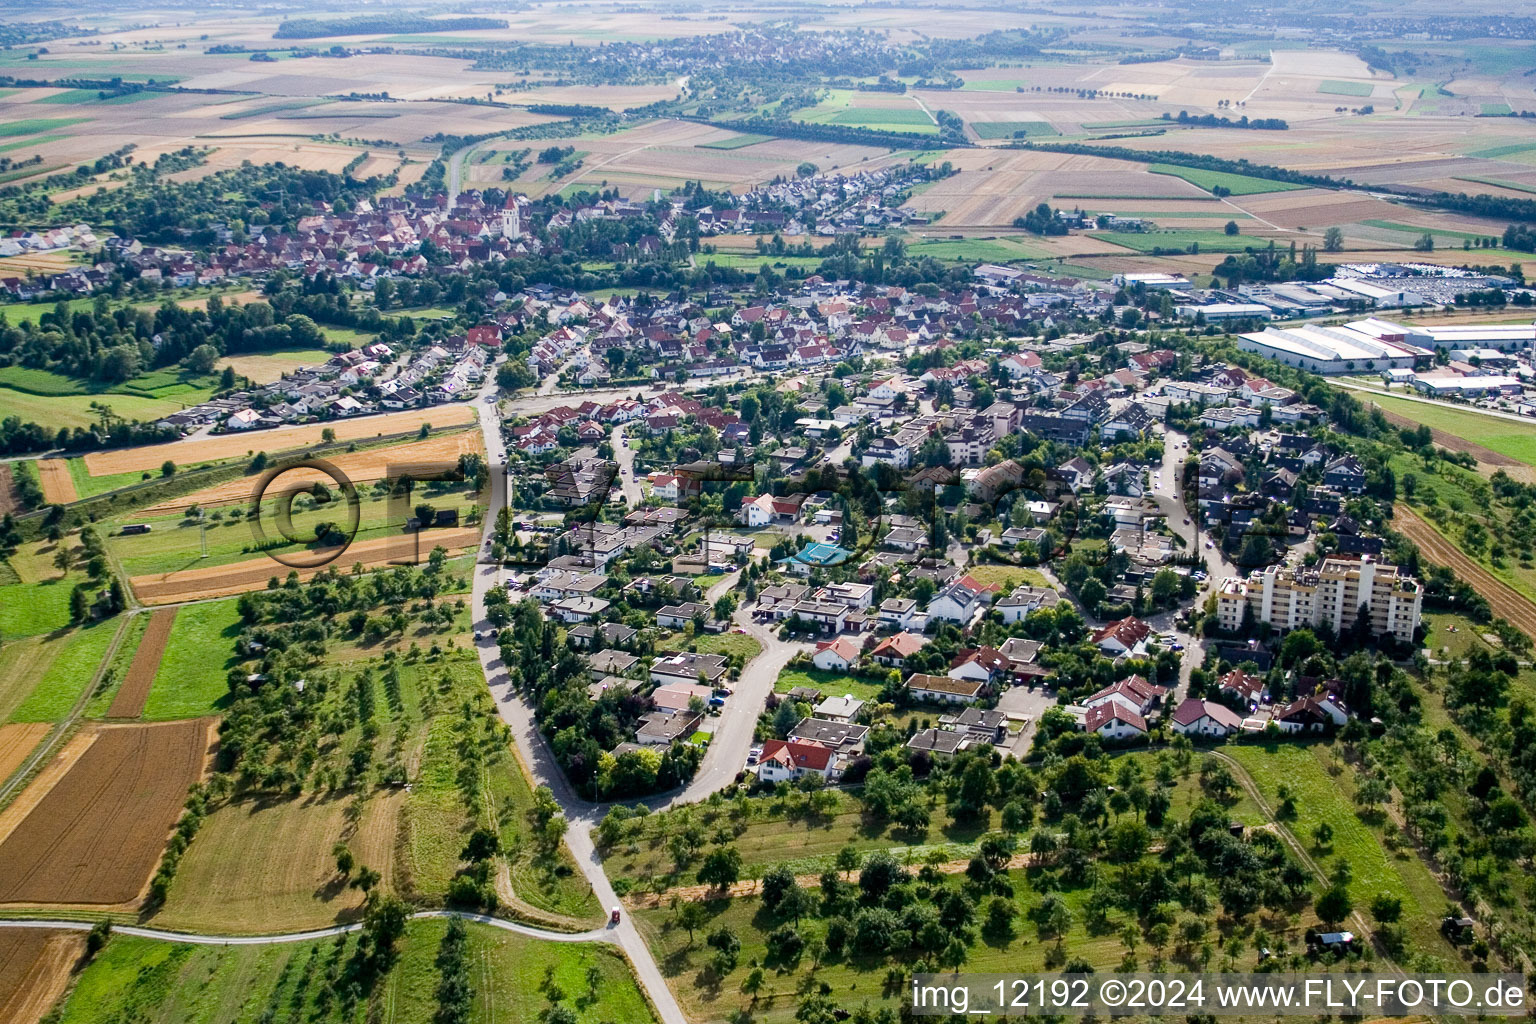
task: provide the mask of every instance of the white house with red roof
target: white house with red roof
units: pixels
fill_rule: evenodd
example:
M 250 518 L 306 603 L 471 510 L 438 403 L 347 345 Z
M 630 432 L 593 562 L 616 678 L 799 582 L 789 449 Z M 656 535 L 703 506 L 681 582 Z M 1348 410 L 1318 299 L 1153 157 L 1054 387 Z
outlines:
M 1113 741 L 1125 741 L 1147 737 L 1148 727 L 1144 717 L 1114 701 L 1110 701 L 1088 710 L 1084 720 L 1085 731 L 1098 735 L 1103 739 Z
M 881 665 L 899 668 L 904 666 L 906 660 L 926 646 L 928 640 L 924 636 L 908 632 L 902 632 L 883 639 L 871 652 L 871 658 Z
M 1181 735 L 1214 738 L 1223 738 L 1239 731 L 1242 725 L 1242 717 L 1223 704 L 1191 697 L 1183 701 L 1173 713 L 1170 724 L 1174 733 Z
M 964 649 L 958 652 L 947 674 L 950 678 L 992 683 L 1009 675 L 1010 661 L 995 648 L 984 646 L 976 649 Z
M 1128 617 L 1108 624 L 1094 634 L 1093 641 L 1105 654 L 1115 657 L 1127 655 L 1137 655 L 1144 653 L 1146 642 L 1151 634 L 1151 626 L 1133 616 Z
M 1143 716 L 1149 713 L 1167 692 L 1167 688 L 1151 683 L 1139 675 L 1132 675 L 1098 691 L 1082 703 L 1091 709 L 1107 702 L 1115 702 L 1129 710 Z
M 839 637 L 833 640 L 818 642 L 812 661 L 816 668 L 825 671 L 845 672 L 857 664 L 861 651 L 857 643 L 846 637 Z
M 769 525 L 773 521 L 774 509 L 773 497 L 767 493 L 749 502 L 744 502 L 738 512 L 738 518 L 741 523 L 749 528 L 758 528 Z
M 1246 673 L 1235 668 L 1218 679 L 1218 689 L 1220 693 L 1234 697 L 1248 704 L 1251 708 L 1255 708 L 1269 696 L 1263 677 Z
M 829 746 L 813 741 L 789 740 L 772 740 L 765 743 L 756 769 L 759 780 L 763 782 L 780 782 L 796 780 L 808 774 L 814 774 L 826 779 L 833 779 L 835 770 L 835 751 Z
M 679 494 L 679 478 L 675 475 L 662 472 L 656 472 L 649 475 L 648 480 L 653 496 L 667 501 L 676 501 Z

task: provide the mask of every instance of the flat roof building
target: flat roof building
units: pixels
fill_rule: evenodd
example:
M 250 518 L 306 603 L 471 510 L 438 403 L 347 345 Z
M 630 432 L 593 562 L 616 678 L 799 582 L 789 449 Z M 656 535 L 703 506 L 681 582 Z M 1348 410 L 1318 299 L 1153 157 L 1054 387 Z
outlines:
M 1330 555 L 1315 569 L 1270 566 L 1245 578 L 1231 577 L 1223 581 L 1217 593 L 1218 622 L 1224 631 L 1237 632 L 1251 613 L 1252 620 L 1284 631 L 1327 624 L 1337 635 L 1352 629 L 1362 609 L 1370 618 L 1370 632 L 1375 636 L 1390 635 L 1401 641 L 1411 641 L 1421 618 L 1422 586 L 1395 566 L 1379 563 L 1371 556 Z
M 1416 334 L 1410 329 L 1372 320 L 1340 326 L 1302 325 L 1242 334 L 1237 341 L 1240 349 L 1273 359 L 1280 363 L 1324 374 L 1380 371 L 1397 368 L 1412 368 L 1417 360 L 1425 358 L 1431 354 L 1408 339 Z

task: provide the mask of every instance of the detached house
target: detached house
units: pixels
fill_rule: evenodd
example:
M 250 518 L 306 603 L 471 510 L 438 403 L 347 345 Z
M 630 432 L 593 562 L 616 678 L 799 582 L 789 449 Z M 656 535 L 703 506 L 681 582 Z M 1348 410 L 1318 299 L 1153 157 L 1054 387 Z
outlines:
M 764 744 L 763 751 L 757 767 L 758 779 L 763 782 L 780 782 L 796 780 L 807 774 L 815 774 L 826 780 L 833 777 L 835 751 L 830 747 L 815 741 L 803 740 L 771 740 Z
M 1149 734 L 1146 719 L 1116 702 L 1111 701 L 1088 710 L 1084 723 L 1085 730 L 1109 741 L 1126 741 L 1144 738 Z
M 1151 634 L 1151 627 L 1146 623 L 1132 616 L 1110 623 L 1095 633 L 1092 639 L 1102 652 L 1112 657 L 1118 657 L 1128 655 L 1138 655 L 1144 652 L 1146 642 Z
M 829 641 L 823 641 L 818 644 L 812 660 L 817 669 L 824 671 L 846 672 L 857 664 L 861 651 L 860 646 L 854 641 L 846 637 L 839 637 Z
M 1237 732 L 1243 723 L 1240 715 L 1221 704 L 1191 697 L 1183 701 L 1173 713 L 1171 721 L 1173 732 L 1180 735 L 1216 738 L 1223 738 Z
M 914 700 L 948 703 L 973 703 L 982 698 L 989 685 L 985 681 L 915 673 L 907 679 L 906 684 L 910 695 Z
M 938 619 L 967 625 L 984 612 L 997 588 L 984 586 L 968 575 L 961 577 L 939 591 L 930 601 L 926 610 L 930 619 Z

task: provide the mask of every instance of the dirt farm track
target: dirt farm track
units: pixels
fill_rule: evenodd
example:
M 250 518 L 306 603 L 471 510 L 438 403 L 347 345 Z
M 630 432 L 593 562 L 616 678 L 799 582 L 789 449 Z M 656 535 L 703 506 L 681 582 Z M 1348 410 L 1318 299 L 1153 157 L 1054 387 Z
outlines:
M 322 431 L 327 428 L 334 430 L 338 441 L 358 440 L 412 431 L 426 422 L 438 427 L 471 423 L 475 416 L 471 405 L 460 403 L 415 410 L 291 427 L 219 435 L 133 448 L 92 452 L 84 456 L 86 467 L 92 476 L 158 470 L 167 459 L 181 466 L 242 456 L 249 452 L 265 451 L 271 454 L 305 447 L 320 442 Z
M 1473 561 L 1448 541 L 1429 523 L 1405 507 L 1401 502 L 1395 508 L 1392 527 L 1415 543 L 1429 560 L 1447 567 L 1468 583 L 1489 602 L 1494 614 L 1507 620 L 1527 635 L 1536 637 L 1536 605 Z
M 0 818 L 0 864 L 7 865 L 0 877 L 0 904 L 46 904 L 127 905 L 139 899 L 146 888 L 192 784 L 202 776 L 214 741 L 214 718 L 152 725 L 103 726 L 76 736 L 56 760 L 67 763 L 61 775 L 50 765 Z

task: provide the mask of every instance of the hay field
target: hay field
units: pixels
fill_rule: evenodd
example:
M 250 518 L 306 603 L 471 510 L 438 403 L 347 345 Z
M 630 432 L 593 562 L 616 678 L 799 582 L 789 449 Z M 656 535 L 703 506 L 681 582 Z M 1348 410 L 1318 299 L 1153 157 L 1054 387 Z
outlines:
M 423 441 L 380 447 L 330 456 L 325 459 L 355 484 L 371 483 L 385 478 L 390 467 L 410 463 L 456 463 L 459 455 L 483 452 L 483 436 L 478 430 L 464 430 L 435 436 Z M 212 506 L 249 504 L 258 480 L 240 477 L 142 510 L 142 515 L 154 515 L 181 511 L 193 505 Z M 281 475 L 281 487 L 287 488 L 310 482 L 335 486 L 333 479 L 319 470 L 297 469 Z
M 317 928 L 358 917 L 363 903 L 361 891 L 349 888 L 337 873 L 332 849 L 337 841 L 347 841 L 358 863 L 382 872 L 382 887 L 392 889 L 400 813 L 406 799 L 405 791 L 382 789 L 368 796 L 361 819 L 354 824 L 348 820 L 348 806 L 356 794 L 336 792 L 289 799 L 253 798 L 229 802 L 209 815 L 179 865 L 176 879 L 156 924 L 173 929 L 248 932 Z
M 317 366 L 323 364 L 331 357 L 324 349 L 296 349 L 287 351 L 224 356 L 215 367 L 215 372 L 221 373 L 226 366 L 232 368 L 237 375 L 245 377 L 258 384 L 269 383 L 302 366 Z
M 1172 195 L 1193 203 L 1209 197 L 1198 188 L 1177 178 L 1153 175 L 1137 164 L 1092 157 L 1034 151 L 994 151 L 983 149 L 950 151 L 945 155 L 961 172 L 937 182 L 914 197 L 909 205 L 922 212 L 946 211 L 933 233 L 947 234 L 956 229 L 1007 228 L 1017 218 L 1043 201 L 1059 206 L 1097 208 L 1096 196 L 1110 196 L 1148 208 L 1159 207 Z
M 140 716 L 159 668 L 178 610 L 173 608 L 153 612 L 124 680 L 107 712 L 107 718 L 132 719 Z
M 50 723 L 14 723 L 0 726 L 0 781 L 7 780 L 24 762 L 51 728 Z
M 460 403 L 429 408 L 275 429 L 225 434 L 133 448 L 92 452 L 83 457 L 91 476 L 104 476 L 158 469 L 167 458 L 182 466 L 239 457 L 259 451 L 275 454 L 320 443 L 322 430 L 332 428 L 338 441 L 347 441 L 408 432 L 428 423 L 438 426 L 448 426 L 474 422 L 474 410 L 467 404 Z
M 26 928 L 0 929 L 0 1019 L 10 1024 L 37 1024 L 68 987 L 74 969 L 84 953 L 86 936 L 80 931 Z
M 44 497 L 47 502 L 65 504 L 78 500 L 77 490 L 65 459 L 51 458 L 38 460 L 36 464 Z
M 302 568 L 294 570 L 266 556 L 228 564 L 133 577 L 128 581 L 138 599 L 146 605 L 168 604 L 213 597 L 231 596 L 264 587 L 272 576 L 283 578 L 295 570 L 301 579 L 307 579 L 327 567 Z M 424 561 L 433 547 L 441 545 L 452 554 L 478 547 L 481 531 L 477 526 L 464 528 L 432 530 L 420 534 L 421 548 L 416 547 L 417 534 L 403 534 L 360 541 L 352 544 L 333 564 L 346 569 L 358 563 L 369 569 L 397 564 L 403 559 Z

